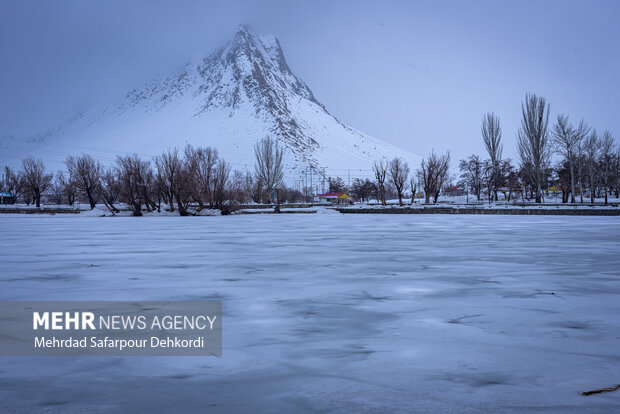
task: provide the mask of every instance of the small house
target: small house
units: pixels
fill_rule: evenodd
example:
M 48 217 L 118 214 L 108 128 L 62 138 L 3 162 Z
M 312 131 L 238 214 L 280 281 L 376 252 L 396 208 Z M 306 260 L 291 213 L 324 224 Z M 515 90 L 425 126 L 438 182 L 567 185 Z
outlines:
M 329 192 L 327 193 L 318 195 L 319 200 L 321 203 L 342 204 L 351 204 L 352 202 L 351 197 L 346 194 L 347 193 L 341 192 Z
M 14 204 L 16 200 L 16 196 L 11 193 L 7 192 L 0 192 L 0 205 Z

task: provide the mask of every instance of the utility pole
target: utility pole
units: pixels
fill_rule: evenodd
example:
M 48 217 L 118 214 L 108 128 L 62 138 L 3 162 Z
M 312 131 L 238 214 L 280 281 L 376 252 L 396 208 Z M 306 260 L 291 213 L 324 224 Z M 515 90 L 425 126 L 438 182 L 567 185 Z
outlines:
M 350 169 L 348 169 L 348 187 L 350 187 Z
M 311 167 L 310 172 L 310 190 L 312 194 L 311 193 L 312 199 L 314 195 L 313 186 L 312 179 L 313 181 L 313 171 Z

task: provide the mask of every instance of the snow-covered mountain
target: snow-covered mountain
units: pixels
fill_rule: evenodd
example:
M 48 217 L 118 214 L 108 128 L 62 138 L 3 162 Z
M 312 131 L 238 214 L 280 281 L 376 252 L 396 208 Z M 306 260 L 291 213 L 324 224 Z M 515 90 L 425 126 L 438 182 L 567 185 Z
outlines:
M 118 154 L 135 153 L 149 158 L 170 147 L 184 147 L 186 143 L 214 147 L 237 169 L 252 168 L 254 161 L 253 146 L 266 135 L 276 137 L 285 146 L 287 169 L 292 173 L 310 168 L 317 172 L 325 169 L 328 175 L 346 175 L 345 169 L 370 171 L 373 160 L 401 156 L 415 163 L 419 157 L 349 127 L 328 112 L 304 82 L 295 75 L 288 66 L 278 40 L 272 36 L 257 36 L 242 26 L 229 44 L 203 59 L 188 63 L 171 76 L 157 80 L 130 92 L 122 99 L 104 109 L 85 111 L 54 130 L 24 140 L 8 135 L 0 136 L 0 163 L 12 164 L 27 153 L 43 158 L 50 166 L 59 167 L 67 154 L 87 152 L 108 165 Z

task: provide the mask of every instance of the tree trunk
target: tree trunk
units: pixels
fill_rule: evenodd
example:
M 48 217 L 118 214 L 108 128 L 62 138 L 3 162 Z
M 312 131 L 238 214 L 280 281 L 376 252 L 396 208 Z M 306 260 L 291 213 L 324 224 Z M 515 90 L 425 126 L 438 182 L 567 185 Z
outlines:
M 183 207 L 183 205 L 181 201 L 179 196 L 177 194 L 176 199 L 177 205 L 179 212 L 180 216 L 186 216 L 187 214 Z
M 95 208 L 95 201 L 90 190 L 91 189 L 87 189 L 87 196 L 90 206 L 90 208 L 91 210 Z
M 132 215 L 135 216 L 142 216 L 141 207 L 141 203 L 139 202 L 135 202 L 132 206 Z
M 569 161 L 570 167 L 571 187 L 571 203 L 575 204 L 575 186 L 574 171 L 574 167 L 573 162 Z

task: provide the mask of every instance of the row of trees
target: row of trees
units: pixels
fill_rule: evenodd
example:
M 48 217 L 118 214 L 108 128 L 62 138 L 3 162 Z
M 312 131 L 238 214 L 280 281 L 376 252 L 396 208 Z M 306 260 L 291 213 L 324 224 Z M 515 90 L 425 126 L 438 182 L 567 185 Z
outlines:
M 386 205 L 386 194 L 396 196 L 402 206 L 405 193 L 410 192 L 413 203 L 416 191 L 423 191 L 426 203 L 436 202 L 442 192 L 448 192 L 460 187 L 470 192 L 480 201 L 484 193 L 490 202 L 498 200 L 498 190 L 504 192 L 508 201 L 519 195 L 523 198 L 533 198 L 536 203 L 541 203 L 546 189 L 554 188 L 562 191 L 562 202 L 575 202 L 577 192 L 582 203 L 585 189 L 593 202 L 597 196 L 603 197 L 607 203 L 609 194 L 614 193 L 617 198 L 620 190 L 620 151 L 609 130 L 600 135 L 583 120 L 576 125 L 570 122 L 567 115 L 561 113 L 553 127 L 549 126 L 549 106 L 545 98 L 532 94 L 527 94 L 522 105 L 522 116 L 517 138 L 519 162 L 518 166 L 513 165 L 511 160 L 503 158 L 502 130 L 499 117 L 492 113 L 485 114 L 482 121 L 481 132 L 488 159 L 484 159 L 475 154 L 459 162 L 460 180 L 454 186 L 450 172 L 450 152 L 439 155 L 433 152 L 421 161 L 420 168 L 410 175 L 410 168 L 401 158 L 377 160 L 373 165 L 374 182 L 358 180 L 349 189 L 353 196 L 363 201 L 372 195 Z M 561 159 L 555 166 L 551 165 L 552 154 L 559 154 Z
M 485 193 L 489 202 L 498 201 L 498 191 L 504 192 L 508 201 L 518 196 L 532 198 L 538 203 L 543 202 L 544 190 L 554 187 L 562 192 L 562 202 L 575 202 L 578 192 L 581 203 L 586 189 L 592 203 L 597 196 L 602 196 L 607 204 L 609 193 L 620 194 L 620 151 L 609 130 L 600 135 L 583 120 L 575 126 L 564 113 L 559 115 L 554 125 L 549 126 L 549 105 L 543 97 L 527 93 L 522 106 L 522 116 L 517 136 L 518 166 L 502 156 L 502 131 L 499 117 L 493 113 L 486 114 L 482 119 L 481 133 L 488 156 L 486 160 L 475 154 L 459 162 L 460 179 L 455 186 L 450 172 L 450 151 L 440 154 L 433 152 L 423 159 L 418 169 L 413 172 L 403 158 L 377 160 L 372 166 L 373 180 L 356 178 L 348 189 L 341 178 L 329 178 L 329 191 L 347 192 L 362 202 L 377 198 L 385 206 L 386 199 L 398 198 L 400 205 L 409 194 L 413 203 L 417 193 L 422 191 L 426 203 L 436 203 L 440 195 L 461 187 L 480 200 Z M 267 138 L 257 143 L 254 149 L 256 160 L 254 173 L 232 171 L 230 164 L 221 158 L 215 148 L 187 146 L 182 152 L 172 148 L 151 160 L 144 160 L 135 155 L 118 157 L 115 165 L 106 168 L 88 155 L 66 157 L 66 170 L 54 174 L 46 173 L 42 160 L 24 159 L 20 172 L 6 168 L 0 189 L 20 196 L 25 202 L 40 205 L 42 196 L 47 193 L 53 201 L 73 203 L 76 197 L 87 200 L 91 208 L 101 201 L 113 212 L 119 211 L 115 204 L 124 203 L 138 216 L 143 211 L 161 210 L 163 204 L 168 209 L 187 216 L 189 209 L 217 208 L 227 212 L 234 204 L 249 201 L 295 201 L 305 199 L 301 192 L 284 185 L 283 150 L 274 139 Z M 551 160 L 553 153 L 562 158 L 552 167 Z
M 487 194 L 489 201 L 498 199 L 497 190 L 502 187 L 509 201 L 512 194 L 518 193 L 525 197 L 528 193 L 539 203 L 543 202 L 544 190 L 553 187 L 560 189 L 562 193 L 562 201 L 575 203 L 577 191 L 582 202 L 586 188 L 592 203 L 598 194 L 608 202 L 608 194 L 613 193 L 618 197 L 620 182 L 620 151 L 613 139 L 610 131 L 605 131 L 601 136 L 582 119 L 577 126 L 570 122 L 568 115 L 560 114 L 552 127 L 549 126 L 549 105 L 544 98 L 528 93 L 522 105 L 522 117 L 517 139 L 519 162 L 518 168 L 513 166 L 510 159 L 502 159 L 501 129 L 499 117 L 492 113 L 486 114 L 483 119 L 481 130 L 483 139 L 489 158 L 483 161 L 478 155 L 473 155 L 459 162 L 461 184 L 469 189 L 480 200 L 483 191 Z M 560 155 L 561 159 L 552 167 L 551 160 L 553 153 Z
M 4 179 L 0 181 L 0 190 L 8 192 L 28 204 L 35 204 L 40 208 L 42 196 L 47 196 L 52 202 L 72 204 L 78 199 L 87 200 L 92 210 L 100 201 L 113 213 L 119 213 L 119 204 L 123 203 L 137 216 L 142 215 L 142 211 L 159 211 L 163 208 L 184 215 L 207 208 L 221 210 L 225 213 L 233 209 L 236 204 L 252 200 L 256 202 L 271 200 L 277 189 L 281 200 L 300 198 L 302 194 L 283 185 L 283 150 L 272 138 L 266 138 L 255 145 L 256 164 L 254 172 L 232 171 L 230 164 L 220 157 L 216 149 L 209 147 L 194 147 L 188 144 L 182 153 L 177 149 L 170 149 L 151 160 L 145 160 L 136 155 L 119 156 L 113 166 L 106 168 L 89 155 L 69 156 L 65 159 L 66 170 L 54 174 L 47 172 L 42 160 L 27 158 L 22 161 L 21 170 L 15 171 L 8 167 L 4 168 Z
M 425 198 L 425 202 L 429 203 L 431 198 L 436 203 L 449 178 L 450 162 L 450 151 L 440 155 L 433 152 L 422 160 L 420 168 L 410 175 L 410 168 L 406 161 L 398 156 L 390 161 L 382 159 L 373 163 L 373 170 L 376 188 L 376 197 L 384 206 L 391 186 L 392 192 L 397 197 L 400 205 L 403 205 L 403 199 L 408 192 L 411 196 L 411 202 L 413 203 L 418 190 L 423 190 Z M 353 190 L 354 196 L 360 183 L 354 182 Z

